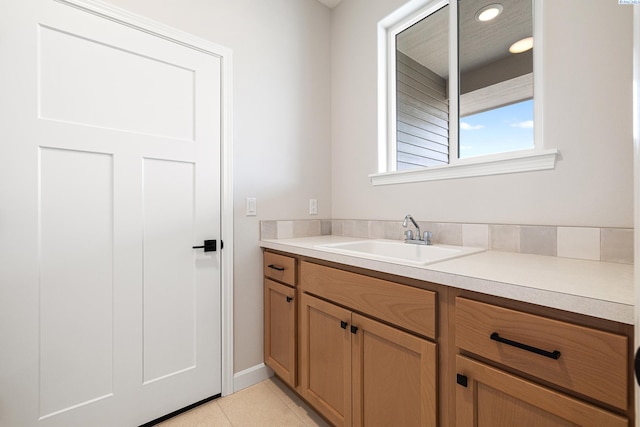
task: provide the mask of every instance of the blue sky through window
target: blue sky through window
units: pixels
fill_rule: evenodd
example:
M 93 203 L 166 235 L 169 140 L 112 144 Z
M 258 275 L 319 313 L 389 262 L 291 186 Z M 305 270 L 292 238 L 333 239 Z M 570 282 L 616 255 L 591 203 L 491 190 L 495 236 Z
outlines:
M 518 150 L 534 148 L 533 129 L 533 99 L 460 118 L 459 145 L 459 158 L 465 158 Z

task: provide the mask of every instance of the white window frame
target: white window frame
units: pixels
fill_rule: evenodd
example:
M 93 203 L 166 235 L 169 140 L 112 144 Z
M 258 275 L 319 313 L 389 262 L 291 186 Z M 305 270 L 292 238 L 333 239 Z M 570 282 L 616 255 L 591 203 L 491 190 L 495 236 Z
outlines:
M 450 97 L 449 102 L 452 118 L 449 123 L 449 164 L 402 171 L 396 171 L 397 150 L 396 139 L 396 35 L 427 16 L 448 4 L 450 9 L 449 32 L 450 70 L 458 70 L 458 55 L 450 53 L 457 52 L 458 44 L 457 17 L 458 10 L 457 1 L 441 0 L 411 0 L 378 23 L 378 173 L 369 175 L 373 185 L 382 185 L 502 174 L 553 169 L 559 153 L 557 149 L 543 149 L 543 117 L 542 113 L 543 97 L 542 66 L 542 17 L 543 0 L 535 0 L 534 5 L 534 36 L 536 43 L 534 58 L 534 148 L 461 159 L 458 155 L 458 93 Z M 449 88 L 458 88 L 458 72 L 451 72 L 449 78 Z

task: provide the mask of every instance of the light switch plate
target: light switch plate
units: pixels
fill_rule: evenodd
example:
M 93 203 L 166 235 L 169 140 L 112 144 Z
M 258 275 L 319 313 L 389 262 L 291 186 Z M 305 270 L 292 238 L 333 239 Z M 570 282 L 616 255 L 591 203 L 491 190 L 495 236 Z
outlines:
M 248 197 L 246 200 L 246 215 L 249 216 L 256 216 L 257 214 L 257 205 L 256 198 L 252 198 Z
M 310 199 L 309 202 L 309 214 L 313 215 L 317 215 L 318 214 L 317 199 Z

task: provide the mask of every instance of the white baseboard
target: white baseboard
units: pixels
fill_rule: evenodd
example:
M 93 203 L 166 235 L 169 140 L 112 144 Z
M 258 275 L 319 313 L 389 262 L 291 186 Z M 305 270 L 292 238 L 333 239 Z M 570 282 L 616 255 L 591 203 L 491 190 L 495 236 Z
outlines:
M 274 375 L 273 371 L 263 363 L 262 363 L 234 374 L 234 392 L 236 392 L 256 384 Z

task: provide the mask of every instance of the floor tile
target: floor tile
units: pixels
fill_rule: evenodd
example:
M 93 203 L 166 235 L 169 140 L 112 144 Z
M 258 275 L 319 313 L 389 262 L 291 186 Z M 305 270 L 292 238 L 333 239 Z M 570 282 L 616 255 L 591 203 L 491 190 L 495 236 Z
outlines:
M 227 417 L 231 422 L 233 426 L 280 426 L 305 427 L 304 423 L 269 387 L 266 381 L 260 383 L 220 400 L 220 406 Z
M 306 405 L 304 401 L 280 381 L 274 377 L 253 386 L 200 406 L 157 425 L 157 427 L 297 427 L 325 427 L 329 426 L 325 421 Z
M 326 427 L 330 426 L 317 413 L 307 406 L 305 402 L 274 376 L 271 379 L 265 382 L 277 396 L 281 398 L 289 408 L 291 410 L 304 422 L 306 426 L 315 427 Z

